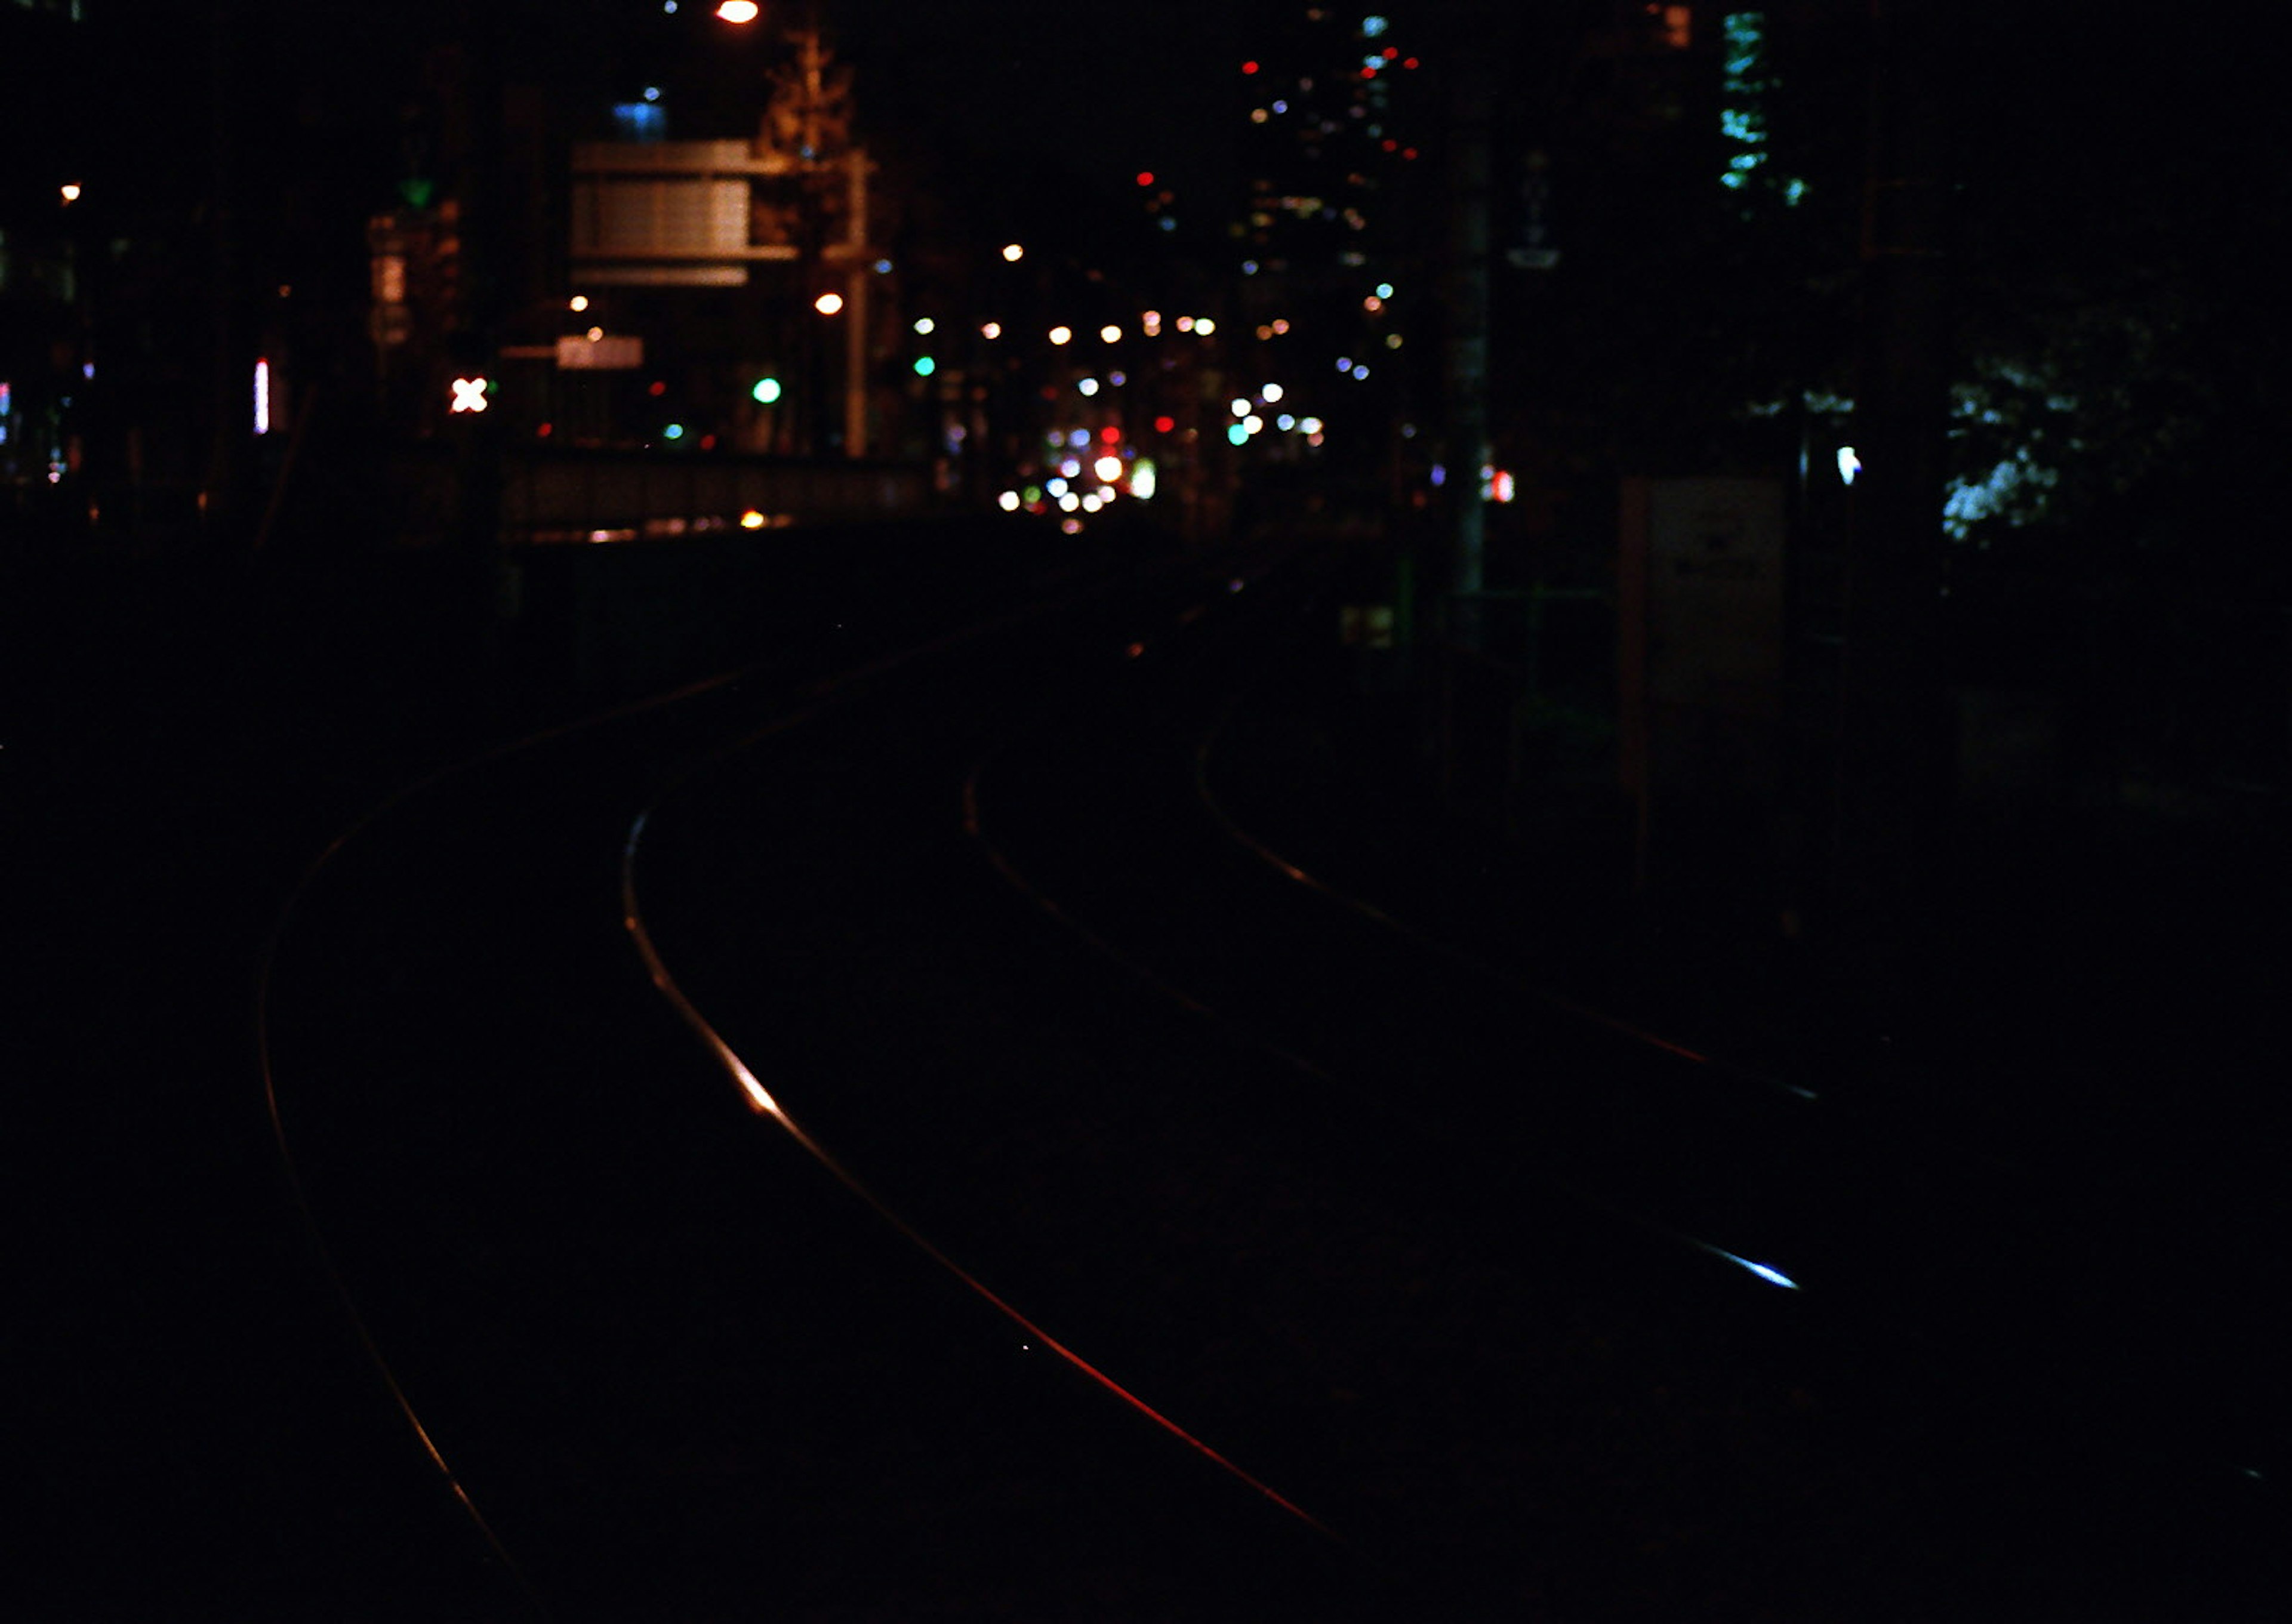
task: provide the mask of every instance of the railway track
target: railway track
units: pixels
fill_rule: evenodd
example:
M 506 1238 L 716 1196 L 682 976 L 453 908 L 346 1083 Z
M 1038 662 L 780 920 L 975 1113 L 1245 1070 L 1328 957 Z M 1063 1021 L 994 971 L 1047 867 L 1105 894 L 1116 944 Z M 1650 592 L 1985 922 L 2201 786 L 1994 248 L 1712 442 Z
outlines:
M 1925 1329 L 1890 1321 L 1882 1305 L 1950 1273 L 1886 1276 L 1872 1240 L 1902 1249 L 1868 1135 L 1842 1136 L 1812 1087 L 1704 1059 L 1339 899 L 1206 801 L 1206 748 L 1228 706 L 1289 637 L 1308 587 L 1224 573 L 1134 581 L 898 650 L 800 691 L 722 683 L 541 741 L 406 801 L 344 846 L 302 900 L 273 958 L 266 1045 L 282 1141 L 377 1360 L 508 1571 L 499 1605 L 581 1619 L 731 1614 L 762 1599 L 788 1617 L 1610 1617 L 2142 1616 L 2159 1568 L 2094 1531 L 2127 1516 L 2207 1575 L 2182 1588 L 2235 1617 L 2251 1584 L 2252 1510 L 2159 1474 L 2157 1497 L 2102 1472 L 2063 1491 L 2060 1461 L 2090 1462 L 2075 1427 L 1979 1434 L 2011 1385 L 1925 1379 Z M 1872 1353 L 1873 1321 L 1906 1334 Z

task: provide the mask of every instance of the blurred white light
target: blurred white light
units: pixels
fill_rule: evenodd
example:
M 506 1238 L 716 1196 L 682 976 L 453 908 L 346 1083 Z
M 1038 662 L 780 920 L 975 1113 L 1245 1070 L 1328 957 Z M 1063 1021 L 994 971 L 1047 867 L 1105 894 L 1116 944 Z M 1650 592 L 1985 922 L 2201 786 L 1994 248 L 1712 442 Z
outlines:
M 722 20 L 734 24 L 744 24 L 755 21 L 760 13 L 760 5 L 754 0 L 722 0 L 716 9 L 715 15 Z
M 267 434 L 270 429 L 270 368 L 267 359 L 259 358 L 255 363 L 254 384 L 254 432 L 258 435 Z
M 1049 342 L 1055 346 L 1062 346 L 1069 343 L 1073 335 L 1071 328 L 1061 324 L 1050 329 L 1047 335 Z
M 1141 457 L 1132 467 L 1129 482 L 1132 497 L 1140 500 L 1150 500 L 1155 493 L 1157 480 L 1155 466 L 1150 459 Z
M 1078 391 L 1086 397 L 1094 396 L 1098 392 L 1100 386 L 1098 380 L 1091 377 L 1086 377 L 1078 381 L 1077 387 Z
M 1237 397 L 1230 401 L 1230 408 L 1232 415 L 1238 418 L 1247 416 L 1252 408 L 1252 403 L 1248 399 Z
M 1045 489 L 1050 496 L 1056 497 L 1065 495 L 1069 488 L 1065 478 L 1053 477 L 1045 481 Z
M 1069 457 L 1062 460 L 1060 465 L 1061 473 L 1066 478 L 1070 480 L 1080 477 L 1082 467 L 1080 459 Z
M 1096 493 L 1082 497 L 1079 500 L 1079 505 L 1083 511 L 1094 513 L 1102 510 L 1104 505 L 1102 499 Z
M 990 321 L 982 325 L 981 330 L 982 336 L 991 341 L 1000 337 L 1003 330 L 1000 323 Z
M 1862 465 L 1854 448 L 1850 446 L 1841 446 L 1836 452 L 1836 464 L 1841 480 L 1845 484 L 1851 486 L 1862 468 Z
M 1110 454 L 1098 458 L 1093 465 L 1093 471 L 1102 483 L 1110 484 L 1120 478 L 1124 471 L 1124 465 L 1119 456 Z
M 1294 429 L 1296 425 L 1296 419 L 1291 414 L 1282 413 L 1276 419 L 1276 426 L 1285 432 Z
M 997 503 L 1004 512 L 1015 512 L 1021 506 L 1021 501 L 1018 491 L 1006 489 L 998 495 Z
M 913 329 L 916 334 L 927 335 L 935 331 L 935 321 L 928 317 L 916 319 L 913 325 Z
M 814 308 L 823 315 L 833 316 L 840 312 L 843 307 L 844 302 L 841 295 L 833 291 L 821 294 L 814 302 Z
M 1242 425 L 1249 434 L 1254 435 L 1263 431 L 1265 425 L 1264 419 L 1261 416 L 1252 413 L 1243 419 Z
M 1306 434 L 1312 435 L 1321 433 L 1324 425 L 1318 417 L 1307 416 L 1302 420 L 1299 425 Z
M 1107 324 L 1100 329 L 1099 335 L 1102 342 L 1110 344 L 1118 342 L 1122 335 L 1121 328 L 1116 324 Z
M 589 307 L 590 301 L 585 295 L 575 295 L 569 301 L 569 309 L 575 312 L 585 311 Z
M 1077 510 L 1081 505 L 1081 497 L 1070 489 L 1059 497 L 1058 504 L 1062 511 L 1070 513 Z
M 1195 319 L 1194 330 L 1198 335 L 1206 336 L 1213 335 L 1215 330 L 1215 323 L 1212 319 L 1206 317 Z
M 83 196 L 83 189 L 80 184 L 68 182 L 61 185 L 60 190 L 62 202 L 67 205 L 76 202 Z
M 1284 397 L 1284 390 L 1279 384 L 1269 383 L 1260 391 L 1260 397 L 1265 403 L 1271 404 L 1279 402 Z
M 1023 257 L 1024 250 L 1022 246 L 1014 242 L 1005 246 L 1001 251 L 1002 256 L 1006 262 L 1016 263 Z

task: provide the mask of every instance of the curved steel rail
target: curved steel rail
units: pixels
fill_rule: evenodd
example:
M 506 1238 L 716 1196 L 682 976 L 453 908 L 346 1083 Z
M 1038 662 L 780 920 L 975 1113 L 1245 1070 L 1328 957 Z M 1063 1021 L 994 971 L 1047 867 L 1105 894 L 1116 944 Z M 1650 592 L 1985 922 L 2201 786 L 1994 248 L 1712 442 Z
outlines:
M 1317 1062 L 1263 1034 L 1169 979 L 1081 921 L 1028 875 L 985 831 L 980 788 L 993 753 L 975 763 L 964 785 L 964 829 L 997 876 L 1058 926 L 1148 988 L 1182 1008 L 1243 1035 L 1251 1045 L 1318 1083 L 1358 1093 L 1350 1083 Z M 1551 1179 L 1547 1186 L 1580 1205 L 1641 1230 L 1669 1244 L 1721 1260 L 1771 1286 L 1797 1290 L 1801 1283 L 1780 1269 L 1725 1248 L 1564 1180 Z M 1701 1062 L 1704 1057 L 1614 1021 L 1617 1029 L 1689 1060 Z M 1431 941 L 1364 904 L 1372 916 L 1398 927 L 1418 941 Z M 1298 869 L 1292 876 L 1319 885 Z M 1421 1125 L 1409 1122 L 1410 1130 L 1423 1132 Z
M 257 1063 L 279 1169 L 321 1272 L 350 1329 L 424 1455 L 441 1477 L 461 1513 L 512 1581 L 526 1606 L 538 1617 L 552 1617 L 552 1610 L 483 1513 L 428 1426 L 375 1337 L 325 1238 L 286 1129 L 272 1050 L 272 1002 L 277 966 L 285 941 L 311 889 L 343 851 L 399 808 L 464 773 L 577 732 L 673 705 L 736 683 L 747 673 L 745 668 L 504 741 L 420 777 L 385 797 L 338 833 L 304 869 L 270 926 L 255 966 L 254 1021 Z
M 623 849 L 621 890 L 625 927 L 652 984 L 729 1077 L 753 1112 L 775 1123 L 823 1168 L 906 1240 L 1045 1351 L 1147 1420 L 1289 1515 L 1326 1537 L 1335 1535 L 1319 1518 L 1126 1386 L 1051 1333 L 932 1241 L 842 1162 L 792 1116 L 676 982 L 645 925 L 638 897 L 635 862 L 652 812 L 684 780 L 666 787 L 633 822 Z M 824 707 L 815 705 L 730 747 L 720 756 L 814 719 Z

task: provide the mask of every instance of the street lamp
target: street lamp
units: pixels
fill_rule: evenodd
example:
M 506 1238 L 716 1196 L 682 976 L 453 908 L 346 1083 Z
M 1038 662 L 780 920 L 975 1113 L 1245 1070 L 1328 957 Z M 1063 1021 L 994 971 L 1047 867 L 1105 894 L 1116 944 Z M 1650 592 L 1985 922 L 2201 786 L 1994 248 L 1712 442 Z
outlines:
M 755 0 L 724 0 L 717 7 L 714 14 L 722 20 L 737 25 L 743 25 L 753 22 L 759 17 L 761 9 Z

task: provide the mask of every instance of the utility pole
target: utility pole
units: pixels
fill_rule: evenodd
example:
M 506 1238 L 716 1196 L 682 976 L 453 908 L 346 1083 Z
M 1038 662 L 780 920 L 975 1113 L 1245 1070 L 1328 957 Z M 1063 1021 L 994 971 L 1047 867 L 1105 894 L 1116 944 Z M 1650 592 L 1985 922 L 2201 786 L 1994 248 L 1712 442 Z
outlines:
M 205 544 L 214 549 L 235 544 L 253 467 L 249 399 L 254 359 L 243 281 L 244 272 L 240 53 L 246 48 L 241 0 L 214 0 L 208 27 L 209 195 L 206 200 L 211 343 L 208 453 L 199 497 Z
M 1462 47 L 1456 53 L 1449 130 L 1449 259 L 1444 302 L 1447 324 L 1443 373 L 1447 429 L 1447 508 L 1450 552 L 1449 640 L 1467 648 L 1478 649 L 1483 638 L 1481 594 L 1485 586 L 1485 512 L 1480 491 L 1481 470 L 1489 460 L 1489 401 L 1491 100 L 1487 53 Z
M 804 264 L 822 268 L 840 261 L 844 342 L 842 425 L 844 455 L 864 456 L 868 443 L 868 338 L 869 319 L 868 167 L 865 149 L 852 141 L 849 72 L 834 68 L 812 5 L 794 35 L 797 55 L 794 65 L 775 70 L 760 144 L 763 151 L 779 151 L 803 178 Z M 828 187 L 840 173 L 846 227 L 842 240 L 830 244 L 823 239 Z M 815 447 L 825 439 L 828 413 L 816 376 L 808 376 L 804 407 Z M 804 344 L 807 374 L 826 372 L 815 359 L 823 347 L 815 337 Z
M 1938 91 L 1934 9 L 1929 0 L 1870 0 L 1872 118 L 1863 232 L 1863 355 L 1854 416 L 1861 471 L 1856 479 L 1848 561 L 1830 887 L 1836 922 L 1850 942 L 1863 951 L 1883 1009 L 1909 994 L 1929 912 L 1930 883 L 1949 785 L 1949 756 L 1942 667 L 1941 499 L 1946 424 L 1948 319 L 1943 250 L 1947 181 Z

